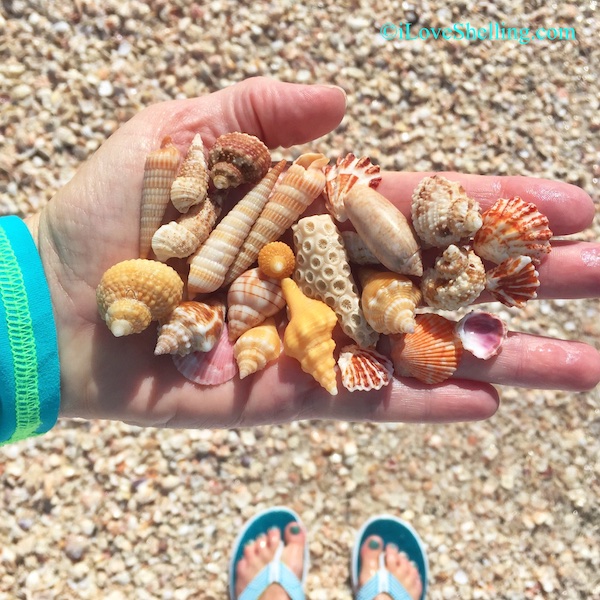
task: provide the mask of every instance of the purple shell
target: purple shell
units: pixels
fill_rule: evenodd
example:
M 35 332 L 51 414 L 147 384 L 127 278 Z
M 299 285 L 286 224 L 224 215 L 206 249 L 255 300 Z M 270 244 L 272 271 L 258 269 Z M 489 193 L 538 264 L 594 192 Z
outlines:
M 463 317 L 456 325 L 456 332 L 460 339 L 464 349 L 472 353 L 475 357 L 486 360 L 497 354 L 507 335 L 507 326 L 500 318 L 490 313 L 479 311 L 472 311 Z

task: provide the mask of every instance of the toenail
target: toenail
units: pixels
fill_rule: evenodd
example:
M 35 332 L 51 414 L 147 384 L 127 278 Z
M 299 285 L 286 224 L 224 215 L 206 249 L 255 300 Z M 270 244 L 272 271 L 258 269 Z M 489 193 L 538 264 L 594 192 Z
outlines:
M 374 539 L 373 539 L 369 541 L 368 546 L 370 549 L 374 550 L 379 549 L 380 545 L 378 541 Z
M 400 557 L 401 557 L 405 559 L 408 559 L 408 557 L 406 553 L 405 552 L 401 552 L 399 553 Z
M 395 550 L 397 551 L 399 549 L 397 545 L 394 543 L 390 543 L 386 546 L 391 550 Z
M 296 525 L 294 525 L 290 527 L 290 532 L 295 535 L 299 534 L 301 530 L 300 526 Z

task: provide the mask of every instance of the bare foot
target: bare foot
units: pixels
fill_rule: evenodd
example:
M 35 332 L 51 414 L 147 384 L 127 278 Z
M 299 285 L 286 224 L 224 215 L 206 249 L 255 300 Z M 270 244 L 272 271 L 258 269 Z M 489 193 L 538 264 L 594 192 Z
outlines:
M 273 558 L 281 540 L 281 536 L 279 528 L 273 528 L 260 536 L 245 547 L 243 556 L 236 566 L 237 582 L 235 592 L 237 598 L 243 591 L 254 578 Z M 287 525 L 284 532 L 284 540 L 285 544 L 282 554 L 281 560 L 300 580 L 302 575 L 304 555 L 304 547 L 306 540 L 305 532 L 298 523 L 292 522 Z M 262 595 L 260 600 L 289 600 L 289 596 L 285 592 L 282 587 L 277 584 L 271 584 Z
M 409 561 L 408 557 L 392 544 L 388 544 L 383 549 L 383 540 L 378 536 L 372 535 L 367 538 L 361 548 L 361 570 L 359 574 L 359 585 L 362 586 L 375 575 L 379 568 L 379 557 L 381 553 L 385 552 L 385 565 L 389 572 L 394 575 L 406 590 L 413 600 L 419 600 L 422 592 L 422 585 L 418 570 L 414 564 Z M 390 600 L 390 595 L 383 593 L 377 595 L 375 600 Z

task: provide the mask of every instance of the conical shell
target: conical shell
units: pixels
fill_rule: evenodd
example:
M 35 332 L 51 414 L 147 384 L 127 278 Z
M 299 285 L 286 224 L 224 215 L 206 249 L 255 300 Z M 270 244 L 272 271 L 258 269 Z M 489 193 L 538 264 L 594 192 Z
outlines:
M 507 336 L 508 329 L 505 323 L 498 317 L 489 313 L 478 311 L 472 311 L 466 315 L 456 324 L 455 329 L 456 333 L 461 341 L 463 348 L 478 358 L 486 360 L 497 354 Z
M 381 264 L 379 260 L 371 251 L 358 234 L 354 231 L 342 231 L 341 234 L 349 262 L 361 265 L 379 265 Z
M 457 182 L 451 181 L 439 175 L 423 178 L 413 193 L 411 210 L 413 226 L 418 236 L 426 245 L 439 248 L 446 248 L 451 244 L 457 244 L 461 239 L 470 238 L 482 227 L 482 219 L 479 204 L 467 195 L 463 187 Z
M 238 367 L 240 379 L 261 370 L 269 363 L 277 359 L 281 353 L 282 347 L 280 338 L 272 316 L 261 324 L 248 330 L 241 335 L 234 345 L 234 354 Z
M 146 158 L 142 188 L 140 236 L 140 258 L 147 258 L 150 249 L 152 236 L 160 226 L 170 199 L 170 189 L 178 169 L 180 158 L 179 150 L 172 144 L 171 138 L 167 136 L 162 141 L 161 148 L 150 153 Z
M 227 296 L 229 335 L 233 342 L 245 331 L 263 322 L 266 318 L 274 315 L 285 306 L 285 302 L 280 281 L 263 276 L 257 267 L 241 274 L 230 286 Z
M 525 256 L 506 259 L 498 266 L 487 272 L 486 288 L 495 299 L 510 307 L 523 307 L 528 300 L 536 298 L 539 285 L 538 273 L 534 266 L 531 257 Z
M 406 334 L 390 336 L 392 347 L 391 355 L 396 373 L 400 376 L 413 377 L 428 384 L 435 384 L 446 380 L 455 372 L 462 356 L 462 347 L 460 341 L 455 333 L 455 323 L 439 315 L 433 314 L 423 314 L 416 317 L 415 332 Z
M 258 258 L 258 265 L 261 273 L 267 277 L 278 279 L 289 277 L 293 274 L 296 262 L 294 252 L 288 245 L 283 242 L 270 242 L 263 247 L 259 253 Z
M 281 283 L 290 315 L 290 321 L 285 330 L 284 337 L 284 350 L 285 354 L 298 360 L 303 371 L 309 374 L 324 388 L 332 395 L 337 395 L 337 387 L 335 367 L 336 363 L 333 355 L 335 344 L 332 338 L 332 332 L 337 322 L 336 314 L 323 302 L 306 297 L 291 278 L 284 278 Z
M 274 190 L 272 195 L 251 230 L 242 247 L 240 252 L 232 264 L 225 278 L 225 284 L 229 283 L 250 266 L 257 258 L 262 247 L 268 243 L 277 240 L 321 193 L 325 185 L 325 176 L 322 170 L 329 160 L 323 154 L 303 154 L 290 167 Z
M 368 157 L 357 158 L 354 154 L 350 153 L 343 157 L 339 157 L 334 166 L 329 166 L 325 168 L 326 180 L 325 193 L 327 210 L 336 220 L 342 222 L 348 220 L 344 205 L 347 194 L 354 185 L 361 184 L 376 188 L 381 181 L 380 167 L 372 164 Z
M 421 299 L 421 293 L 408 277 L 389 271 L 377 271 L 365 268 L 360 271 L 361 282 L 363 287 L 362 296 L 362 306 L 366 319 L 374 330 L 384 334 L 406 333 L 414 331 L 415 323 L 415 310 Z
M 191 293 L 209 293 L 221 287 L 228 269 L 238 253 L 253 225 L 263 209 L 274 186 L 287 162 L 281 161 L 239 202 L 232 209 L 221 221 L 190 260 L 190 268 L 188 282 L 188 286 Z
M 321 300 L 334 310 L 345 333 L 363 347 L 370 347 L 377 343 L 379 336 L 368 323 L 360 305 L 360 299 L 346 255 L 341 236 L 331 216 L 326 214 L 301 218 L 292 228 L 296 253 L 296 269 L 294 273 L 294 279 L 305 296 Z
M 219 339 L 209 352 L 195 352 L 182 356 L 176 354 L 171 357 L 178 371 L 187 379 L 199 385 L 219 385 L 232 379 L 237 371 L 237 365 L 233 353 L 233 345 L 229 340 L 226 323 L 222 329 Z
M 421 276 L 423 271 L 419 244 L 409 223 L 402 213 L 389 201 L 377 191 L 363 185 L 355 185 L 350 191 L 345 200 L 345 206 L 346 212 L 355 229 L 367 246 L 385 267 L 390 270 L 401 274 Z
M 341 349 L 338 361 L 338 365 L 340 369 L 342 384 L 350 391 L 361 391 L 378 390 L 387 385 L 391 382 L 393 373 L 393 364 L 388 358 L 372 349 L 366 349 L 356 345 L 349 345 Z
M 167 320 L 159 326 L 157 343 L 154 351 L 154 355 L 171 354 L 185 355 L 193 352 L 209 352 L 219 339 L 225 319 L 225 304 L 223 299 L 215 298 L 205 302 L 189 301 L 180 303 L 169 316 Z
M 180 167 L 177 177 L 172 185 L 170 197 L 172 203 L 177 210 L 182 213 L 186 213 L 192 205 L 201 204 L 207 196 L 209 179 L 207 166 L 204 151 L 204 146 L 200 134 L 196 134 Z
M 222 135 L 217 139 L 209 154 L 210 173 L 214 186 L 218 189 L 235 188 L 243 183 L 255 183 L 259 181 L 265 176 L 271 165 L 271 159 L 269 151 L 263 142 L 256 137 L 245 133 L 235 132 Z
M 96 290 L 97 303 L 100 315 L 106 322 L 112 333 L 117 337 L 142 332 L 152 320 L 164 320 L 181 301 L 183 292 L 183 282 L 175 270 L 168 266 L 158 262 L 145 259 L 134 259 L 121 262 L 108 269 L 104 274 Z
M 171 258 L 185 258 L 189 256 L 206 240 L 213 229 L 222 209 L 222 198 L 220 194 L 211 194 L 202 204 L 193 206 L 187 213 L 182 215 L 177 221 L 172 221 L 160 227 L 152 238 L 152 248 L 158 260 L 164 262 Z
M 547 217 L 541 214 L 537 209 L 534 204 L 525 202 L 519 196 L 511 199 L 500 199 L 488 210 L 483 215 L 483 225 L 474 237 L 473 248 L 479 256 L 496 264 L 500 264 L 507 259 L 519 256 L 530 256 L 536 266 L 544 256 L 551 251 L 550 240 L 552 236 Z

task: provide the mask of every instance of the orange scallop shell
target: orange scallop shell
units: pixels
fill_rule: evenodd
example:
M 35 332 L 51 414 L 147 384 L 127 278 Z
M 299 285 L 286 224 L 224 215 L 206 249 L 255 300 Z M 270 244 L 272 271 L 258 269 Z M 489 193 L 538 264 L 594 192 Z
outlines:
M 510 258 L 504 261 L 497 267 L 487 272 L 486 288 L 495 299 L 510 307 L 517 307 L 522 308 L 528 300 L 536 298 L 539 285 L 538 273 L 530 256 L 520 256 L 515 258 Z
M 338 360 L 338 365 L 340 369 L 342 384 L 350 391 L 361 391 L 378 390 L 390 383 L 393 375 L 393 364 L 388 358 L 372 349 L 366 349 L 354 344 L 342 348 Z

